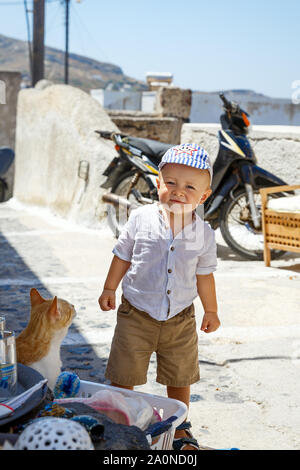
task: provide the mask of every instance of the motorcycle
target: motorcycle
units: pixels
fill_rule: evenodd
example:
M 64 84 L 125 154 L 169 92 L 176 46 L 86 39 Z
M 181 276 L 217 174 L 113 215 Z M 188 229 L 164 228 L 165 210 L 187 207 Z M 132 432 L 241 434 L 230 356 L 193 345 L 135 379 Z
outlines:
M 284 181 L 271 173 L 258 166 L 255 154 L 247 137 L 250 125 L 249 114 L 240 108 L 237 103 L 227 100 L 223 93 L 219 94 L 224 110 L 220 117 L 221 129 L 218 133 L 219 145 L 219 151 L 213 165 L 212 195 L 204 202 L 204 219 L 215 229 L 220 228 L 223 238 L 229 247 L 241 257 L 251 260 L 263 260 L 263 238 L 261 216 L 261 202 L 259 189 L 265 187 L 287 185 Z M 107 189 L 111 187 L 111 192 L 103 194 L 103 201 L 108 202 L 108 221 L 117 238 L 128 216 L 128 212 L 139 205 L 152 203 L 158 199 L 156 184 L 156 180 L 158 173 L 158 165 L 165 152 L 174 145 L 163 143 L 149 139 L 138 138 L 122 134 L 102 131 L 95 131 L 103 138 L 109 139 L 115 142 L 115 149 L 119 152 L 102 174 L 108 178 L 100 187 Z M 272 257 L 277 258 L 282 255 L 283 251 L 273 250 Z M 276 197 L 280 197 L 284 194 L 276 193 Z
M 8 170 L 12 164 L 14 160 L 15 155 L 13 150 L 11 148 L 7 147 L 0 147 L 0 202 L 3 202 L 5 199 L 5 194 L 8 187 L 5 177 L 6 174 Z

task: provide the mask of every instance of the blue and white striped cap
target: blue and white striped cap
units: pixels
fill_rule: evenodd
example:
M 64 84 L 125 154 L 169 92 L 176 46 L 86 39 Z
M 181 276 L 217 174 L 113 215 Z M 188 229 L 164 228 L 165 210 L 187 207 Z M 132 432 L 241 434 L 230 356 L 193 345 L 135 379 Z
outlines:
M 169 148 L 163 156 L 161 161 L 158 166 L 160 171 L 164 165 L 168 163 L 175 163 L 182 164 L 196 168 L 201 169 L 206 169 L 210 172 L 211 181 L 212 183 L 213 173 L 212 167 L 209 156 L 205 149 L 200 146 L 196 144 L 182 144 Z

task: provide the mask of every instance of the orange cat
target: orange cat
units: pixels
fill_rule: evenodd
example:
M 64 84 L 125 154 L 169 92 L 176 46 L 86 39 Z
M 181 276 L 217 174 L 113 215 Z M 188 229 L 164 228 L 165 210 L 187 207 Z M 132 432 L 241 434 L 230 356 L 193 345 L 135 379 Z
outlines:
M 16 339 L 17 361 L 33 368 L 42 374 L 48 381 L 49 388 L 53 389 L 58 376 L 61 372 L 60 346 L 76 314 L 74 306 L 66 301 L 55 297 L 51 300 L 47 300 L 42 297 L 36 289 L 32 288 L 30 292 L 31 308 L 31 313 L 29 322 L 27 326 Z

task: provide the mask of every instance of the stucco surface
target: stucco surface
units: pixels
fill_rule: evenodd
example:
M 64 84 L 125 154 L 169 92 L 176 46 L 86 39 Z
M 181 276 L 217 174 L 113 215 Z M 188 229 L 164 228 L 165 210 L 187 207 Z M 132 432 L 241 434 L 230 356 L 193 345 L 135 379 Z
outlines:
M 297 184 L 300 180 L 300 127 L 296 126 L 269 126 L 257 125 L 252 127 L 248 136 L 255 153 L 259 166 L 279 177 L 289 184 Z M 184 124 L 182 128 L 181 137 L 181 142 L 193 142 L 203 146 L 208 152 L 211 158 L 212 162 L 216 159 L 219 147 L 218 138 L 218 132 L 222 127 L 217 124 Z
M 103 216 L 104 205 L 99 202 L 103 191 L 99 186 L 106 179 L 102 175 L 103 171 L 116 153 L 112 142 L 98 137 L 94 130 L 100 129 L 108 131 L 114 131 L 118 130 L 99 103 L 86 93 L 76 88 L 66 85 L 55 85 L 40 89 L 25 89 L 19 92 L 16 137 L 16 156 L 14 198 L 27 203 L 50 208 L 55 213 L 67 218 L 89 224 L 97 223 L 98 216 Z M 89 163 L 89 173 L 86 181 L 78 176 L 78 170 L 81 160 Z

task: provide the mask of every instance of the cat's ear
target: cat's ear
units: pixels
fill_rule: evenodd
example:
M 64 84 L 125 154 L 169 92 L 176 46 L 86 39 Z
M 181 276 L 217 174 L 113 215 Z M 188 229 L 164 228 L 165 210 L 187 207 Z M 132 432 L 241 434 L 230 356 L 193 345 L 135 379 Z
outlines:
M 48 311 L 48 315 L 49 315 L 52 322 L 54 322 L 60 319 L 61 315 L 58 309 L 57 300 L 57 296 L 55 296 L 50 307 Z
M 41 296 L 37 290 L 38 289 L 32 288 L 30 291 L 31 306 L 35 306 L 45 302 L 45 299 Z

